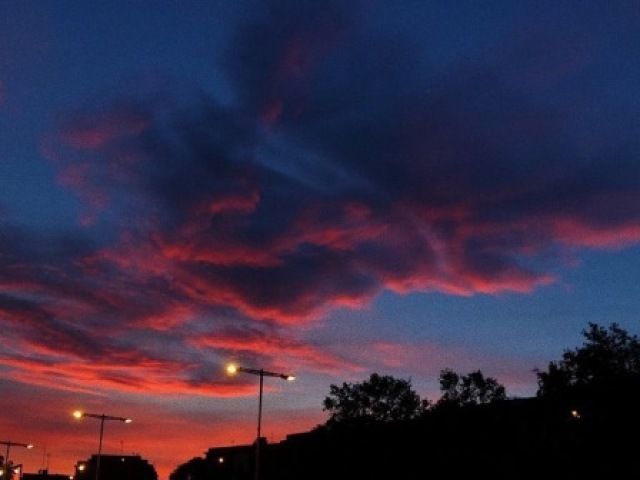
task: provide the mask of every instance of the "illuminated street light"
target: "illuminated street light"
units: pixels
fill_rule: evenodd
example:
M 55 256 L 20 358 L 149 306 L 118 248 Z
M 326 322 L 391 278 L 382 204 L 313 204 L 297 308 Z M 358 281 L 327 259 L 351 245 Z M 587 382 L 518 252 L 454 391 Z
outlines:
M 22 478 L 23 464 L 20 464 L 16 465 L 12 465 L 11 468 L 13 472 L 14 475 L 17 475 L 17 478 L 20 479 Z
M 262 369 L 256 369 L 240 367 L 234 364 L 229 364 L 226 369 L 230 375 L 234 375 L 240 372 L 258 375 L 260 379 L 259 384 L 259 406 L 257 430 L 255 467 L 254 474 L 254 480 L 259 480 L 260 454 L 261 424 L 262 412 L 263 380 L 264 376 L 280 378 L 289 381 L 295 380 L 295 376 L 291 375 L 266 371 Z
M 28 443 L 21 443 L 9 441 L 0 441 L 0 444 L 5 445 L 6 445 L 6 454 L 4 459 L 5 469 L 6 470 L 9 466 L 9 457 L 10 447 L 13 446 L 18 446 L 23 447 L 28 449 L 32 449 L 33 448 L 33 444 Z
M 99 480 L 99 473 L 101 454 L 103 437 L 104 425 L 105 420 L 110 420 L 119 421 L 125 423 L 130 423 L 133 421 L 129 418 L 108 415 L 104 414 L 98 414 L 88 413 L 80 411 L 76 411 L 72 413 L 76 419 L 80 419 L 86 417 L 100 419 L 100 426 L 99 445 L 97 457 L 96 467 L 95 480 Z

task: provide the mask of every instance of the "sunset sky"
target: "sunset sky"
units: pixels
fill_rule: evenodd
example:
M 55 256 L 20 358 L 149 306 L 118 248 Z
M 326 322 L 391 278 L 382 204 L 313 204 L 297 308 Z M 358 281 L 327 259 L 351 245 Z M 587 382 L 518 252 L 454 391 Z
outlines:
M 438 373 L 447 367 L 465 375 L 478 369 L 502 383 L 511 397 L 536 395 L 536 370 L 582 344 L 589 321 L 605 326 L 615 322 L 633 334 L 640 333 L 640 8 L 637 1 L 220 0 L 1 0 L 0 7 L 0 440 L 35 444 L 32 450 L 12 446 L 10 458 L 30 472 L 49 466 L 49 472 L 71 474 L 75 463 L 97 452 L 99 420 L 71 418 L 75 409 L 133 418 L 133 424 L 105 423 L 103 453 L 137 453 L 154 464 L 162 480 L 176 467 L 212 447 L 250 444 L 256 436 L 258 377 L 244 374 L 229 378 L 223 367 L 229 362 L 298 376 L 294 383 L 265 378 L 263 433 L 271 443 L 325 422 L 322 403 L 332 384 L 363 381 L 375 372 L 409 380 L 420 397 L 439 399 Z

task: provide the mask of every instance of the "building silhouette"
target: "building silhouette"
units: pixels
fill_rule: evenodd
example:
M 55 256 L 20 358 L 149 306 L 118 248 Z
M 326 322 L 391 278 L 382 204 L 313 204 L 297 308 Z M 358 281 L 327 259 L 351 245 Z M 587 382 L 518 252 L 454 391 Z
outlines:
M 99 480 L 159 480 L 155 467 L 138 455 L 109 455 L 101 454 L 99 465 Z M 74 480 L 95 480 L 98 455 L 93 455 L 86 461 L 78 461 L 75 468 Z
M 20 478 L 22 480 L 69 480 L 69 476 L 64 474 L 50 474 L 47 469 L 43 469 L 36 473 L 23 473 Z

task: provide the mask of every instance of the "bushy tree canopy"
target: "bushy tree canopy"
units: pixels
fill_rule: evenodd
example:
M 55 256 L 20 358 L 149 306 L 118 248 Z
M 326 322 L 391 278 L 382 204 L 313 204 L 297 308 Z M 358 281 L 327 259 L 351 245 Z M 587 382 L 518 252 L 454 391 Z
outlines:
M 195 457 L 187 462 L 178 466 L 169 476 L 169 480 L 206 480 L 206 462 L 204 458 L 199 457 Z
M 537 396 L 545 396 L 564 395 L 570 390 L 576 391 L 588 389 L 602 391 L 613 388 L 618 389 L 622 386 L 637 386 L 640 382 L 640 342 L 637 336 L 631 335 L 614 322 L 607 329 L 594 323 L 589 323 L 589 328 L 581 332 L 587 341 L 580 347 L 572 350 L 568 349 L 563 352 L 562 359 L 556 362 L 550 362 L 547 371 L 537 371 L 538 385 Z
M 440 388 L 443 393 L 441 399 L 436 403 L 436 407 L 447 405 L 456 405 L 460 406 L 489 403 L 506 398 L 506 392 L 505 387 L 497 382 L 497 380 L 491 377 L 485 377 L 480 370 L 472 372 L 467 375 L 461 375 L 449 369 L 445 369 L 440 372 Z
M 368 380 L 355 384 L 343 383 L 341 387 L 334 385 L 330 385 L 330 395 L 323 400 L 323 410 L 330 412 L 330 417 L 327 422 L 327 426 L 339 424 L 385 422 L 407 420 L 417 417 L 422 411 L 422 405 L 419 395 L 412 389 L 410 380 L 397 379 L 392 376 L 383 376 L 373 372 Z

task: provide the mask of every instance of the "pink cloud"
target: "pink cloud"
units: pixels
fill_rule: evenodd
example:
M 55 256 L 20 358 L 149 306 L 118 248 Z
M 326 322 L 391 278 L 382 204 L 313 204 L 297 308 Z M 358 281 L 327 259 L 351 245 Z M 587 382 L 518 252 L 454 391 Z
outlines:
M 8 368 L 5 378 L 36 386 L 86 394 L 105 395 L 112 391 L 135 394 L 170 395 L 179 393 L 184 394 L 217 397 L 233 397 L 250 395 L 254 392 L 250 385 L 233 383 L 228 381 L 216 381 L 212 378 L 206 383 L 195 384 L 184 379 L 184 373 L 193 367 L 181 365 L 174 361 L 168 362 L 150 361 L 143 358 L 113 359 L 108 362 L 99 363 L 79 360 L 49 361 L 14 357 L 1 360 L 0 364 Z M 50 353 L 36 347 L 31 351 L 31 345 L 26 344 L 22 346 L 35 354 Z
M 285 339 L 277 336 L 255 336 L 214 334 L 191 339 L 191 342 L 199 348 L 209 348 L 219 351 L 226 351 L 236 355 L 258 354 L 276 359 L 280 362 L 286 363 L 289 358 L 290 363 L 311 371 L 336 374 L 340 372 L 358 370 L 359 366 L 331 354 L 327 351 L 304 343 Z
M 607 226 L 589 225 L 577 219 L 566 217 L 565 218 L 559 217 L 554 221 L 553 230 L 556 238 L 564 243 L 577 247 L 583 247 L 601 249 L 620 249 L 637 244 L 640 240 L 640 225 L 634 223 L 617 226 Z
M 129 108 L 113 109 L 102 115 L 93 116 L 87 115 L 77 117 L 73 124 L 68 124 L 61 132 L 61 140 L 70 147 L 80 150 L 95 150 L 104 147 L 115 140 L 122 137 L 139 135 L 147 126 L 147 120 L 140 114 Z

